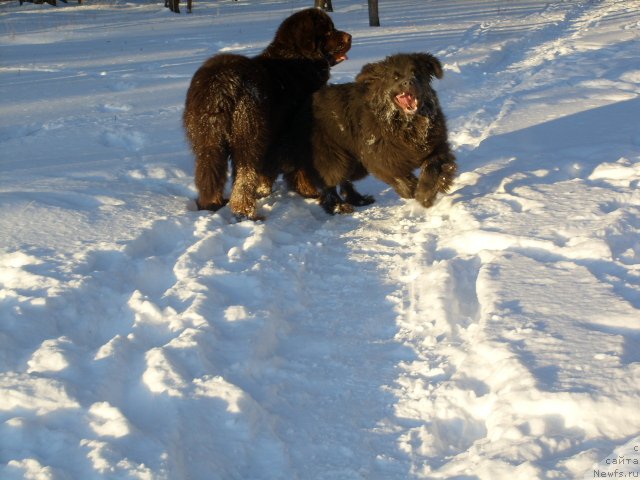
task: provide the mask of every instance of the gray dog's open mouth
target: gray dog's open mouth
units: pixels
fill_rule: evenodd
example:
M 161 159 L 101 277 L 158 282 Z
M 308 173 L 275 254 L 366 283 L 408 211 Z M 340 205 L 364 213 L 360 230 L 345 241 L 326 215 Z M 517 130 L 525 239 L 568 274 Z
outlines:
M 418 110 L 418 100 L 412 93 L 408 92 L 403 92 L 393 97 L 398 106 L 407 114 L 415 114 Z

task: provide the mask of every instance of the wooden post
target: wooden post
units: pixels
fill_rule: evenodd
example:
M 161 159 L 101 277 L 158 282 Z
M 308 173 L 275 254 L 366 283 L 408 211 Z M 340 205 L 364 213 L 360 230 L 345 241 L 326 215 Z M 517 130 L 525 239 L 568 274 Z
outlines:
M 378 9 L 378 0 L 368 0 L 369 22 L 370 26 L 374 26 L 379 27 L 380 23 Z

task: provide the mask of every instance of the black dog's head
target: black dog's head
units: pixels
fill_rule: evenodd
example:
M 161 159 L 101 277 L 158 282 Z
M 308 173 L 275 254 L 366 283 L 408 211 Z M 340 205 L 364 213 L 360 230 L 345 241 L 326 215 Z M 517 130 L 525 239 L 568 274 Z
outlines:
M 274 40 L 269 48 L 271 53 L 278 56 L 290 57 L 294 56 L 310 59 L 316 59 L 325 58 L 332 67 L 348 58 L 346 54 L 351 46 L 351 35 L 345 32 L 336 29 L 330 17 L 323 11 L 317 8 L 309 8 L 295 13 L 283 21 L 276 33 Z
M 386 117 L 391 118 L 397 113 L 402 113 L 406 116 L 412 116 L 418 114 L 425 116 L 433 116 L 439 107 L 436 94 L 431 85 L 432 78 L 442 78 L 443 74 L 442 67 L 438 59 L 427 53 L 414 53 L 412 54 L 398 54 L 390 56 L 382 61 L 365 65 L 356 78 L 356 82 L 366 84 L 368 88 L 368 101 L 378 109 L 383 111 Z
M 350 34 L 345 32 L 334 29 L 326 35 L 322 49 L 330 65 L 333 66 L 347 59 L 347 53 L 351 47 L 351 42 L 352 38 Z

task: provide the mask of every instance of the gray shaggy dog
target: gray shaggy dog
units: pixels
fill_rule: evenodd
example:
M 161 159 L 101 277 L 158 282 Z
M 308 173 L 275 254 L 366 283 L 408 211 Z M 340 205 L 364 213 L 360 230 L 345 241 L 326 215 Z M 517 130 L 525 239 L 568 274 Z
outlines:
M 425 207 L 432 206 L 438 193 L 445 193 L 451 188 L 457 168 L 455 158 L 448 143 L 446 121 L 435 92 L 431 85 L 431 79 L 443 77 L 442 67 L 437 58 L 427 53 L 394 54 L 381 61 L 365 65 L 353 83 L 326 86 L 314 94 L 312 98 L 300 111 L 279 153 L 284 170 L 305 169 L 315 185 L 321 189 L 320 203 L 329 214 L 353 212 L 353 206 L 367 205 L 374 201 L 373 197 L 360 195 L 350 182 L 363 178 L 370 173 L 391 186 L 403 198 L 414 198 Z M 417 178 L 413 171 L 419 168 L 420 172 Z M 342 196 L 336 191 L 339 185 Z
M 231 159 L 233 183 L 229 205 L 236 218 L 258 219 L 256 198 L 270 194 L 277 165 L 272 165 L 268 154 L 291 122 L 294 114 L 303 102 L 328 81 L 331 67 L 345 59 L 351 44 L 351 36 L 347 33 L 336 30 L 330 17 L 320 9 L 310 8 L 293 14 L 282 22 L 273 40 L 260 55 L 252 58 L 231 54 L 218 54 L 209 59 L 195 72 L 187 93 L 183 119 L 186 135 L 195 157 L 195 184 L 198 191 L 197 205 L 199 209 L 217 210 L 225 205 L 224 190 L 228 175 L 228 163 Z M 303 172 L 291 171 L 287 177 L 293 188 L 305 196 L 317 195 L 317 191 L 304 176 Z

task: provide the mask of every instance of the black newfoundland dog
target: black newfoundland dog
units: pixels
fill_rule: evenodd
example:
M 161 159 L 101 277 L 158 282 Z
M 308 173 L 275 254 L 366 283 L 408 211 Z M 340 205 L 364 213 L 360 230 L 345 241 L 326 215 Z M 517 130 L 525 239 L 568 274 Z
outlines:
M 278 29 L 273 40 L 260 55 L 252 58 L 231 54 L 218 54 L 207 60 L 194 75 L 187 93 L 183 118 L 185 130 L 195 157 L 195 182 L 198 192 L 197 205 L 199 209 L 217 210 L 226 204 L 223 194 L 228 174 L 228 160 L 232 163 L 233 186 L 229 201 L 230 209 L 237 218 L 259 219 L 256 208 L 256 199 L 271 192 L 274 167 L 266 165 L 269 152 L 292 120 L 293 114 L 312 93 L 326 84 L 330 74 L 330 67 L 344 60 L 351 45 L 351 37 L 348 33 L 336 30 L 330 17 L 320 9 L 311 8 L 300 11 L 285 19 Z M 293 188 L 303 194 L 312 195 L 317 192 L 301 172 L 289 172 L 288 180 L 294 183 Z
M 300 111 L 279 153 L 284 170 L 306 169 L 314 184 L 321 189 L 320 203 L 329 214 L 353 212 L 353 207 L 373 203 L 373 197 L 360 195 L 350 183 L 370 173 L 392 186 L 402 198 L 414 198 L 425 207 L 431 207 L 438 193 L 446 193 L 451 186 L 457 167 L 447 139 L 446 121 L 431 83 L 432 78 L 443 78 L 442 66 L 434 56 L 425 53 L 393 54 L 382 61 L 365 65 L 353 83 L 326 86 L 314 94 L 312 98 Z M 420 167 L 419 178 L 412 172 Z M 340 186 L 342 197 L 337 193 L 336 186 Z

